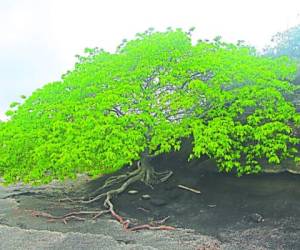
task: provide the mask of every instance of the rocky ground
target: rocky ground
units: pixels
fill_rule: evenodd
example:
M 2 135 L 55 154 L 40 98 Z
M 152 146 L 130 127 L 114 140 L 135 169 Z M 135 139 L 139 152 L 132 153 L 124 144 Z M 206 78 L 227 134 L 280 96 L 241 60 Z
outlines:
M 182 161 L 162 161 L 168 163 L 161 165 L 161 161 L 154 163 L 157 169 L 172 169 L 175 173 L 168 182 L 156 186 L 152 189 L 139 183 L 132 186 L 129 191 L 137 191 L 121 194 L 115 202 L 116 207 L 119 214 L 137 224 L 146 223 L 168 217 L 166 224 L 177 228 L 173 231 L 144 231 L 132 232 L 124 230 L 117 221 L 106 215 L 95 220 L 88 218 L 84 221 L 78 221 L 72 220 L 65 224 L 60 220 L 50 222 L 44 218 L 32 216 L 32 212 L 37 211 L 50 213 L 54 215 L 61 215 L 68 212 L 83 210 L 87 211 L 102 209 L 102 201 L 83 206 L 68 201 L 58 202 L 60 198 L 75 195 L 79 196 L 102 185 L 105 177 L 88 183 L 85 178 L 79 178 L 80 182 L 54 183 L 44 187 L 14 186 L 0 188 L 0 249 L 154 249 L 204 249 L 208 250 L 219 249 L 300 249 L 300 191 L 299 186 L 300 176 L 286 173 L 274 174 L 264 174 L 256 176 L 247 176 L 239 178 L 233 175 L 226 175 L 206 170 L 214 164 L 209 162 L 198 164 L 185 165 Z M 200 194 L 178 187 L 179 184 L 202 192 Z M 79 191 L 74 194 L 71 189 Z
M 212 237 L 197 233 L 193 230 L 183 229 L 177 229 L 173 231 L 148 231 L 130 232 L 123 229 L 117 221 L 113 220 L 108 216 L 96 220 L 88 219 L 82 222 L 71 221 L 65 224 L 60 221 L 50 222 L 43 218 L 39 218 L 32 216 L 31 209 L 37 209 L 41 211 L 59 211 L 60 206 L 50 199 L 44 200 L 44 195 L 39 196 L 31 193 L 19 199 L 11 198 L 0 199 L 0 211 L 1 215 L 0 232 L 0 249 L 37 249 L 104 249 L 126 249 L 138 250 L 171 249 L 185 249 L 189 250 L 200 249 L 220 249 L 221 242 Z M 8 194 L 7 190 L 2 188 L 1 190 L 2 198 Z M 30 201 L 31 205 L 28 204 L 24 207 L 22 203 L 26 204 L 26 201 Z

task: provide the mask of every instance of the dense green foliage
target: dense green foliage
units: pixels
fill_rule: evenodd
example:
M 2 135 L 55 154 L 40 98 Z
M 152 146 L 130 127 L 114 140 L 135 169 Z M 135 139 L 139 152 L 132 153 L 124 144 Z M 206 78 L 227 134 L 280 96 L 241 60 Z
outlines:
M 47 182 L 55 178 L 75 177 L 77 173 L 88 173 L 93 175 L 112 172 L 139 159 L 144 151 L 155 155 L 180 149 L 182 139 L 193 138 L 193 149 L 189 158 L 200 158 L 203 154 L 216 159 L 220 170 L 229 171 L 236 169 L 239 174 L 258 172 L 260 168 L 260 159 L 266 159 L 271 163 L 277 163 L 286 158 L 295 158 L 296 144 L 300 141 L 295 135 L 295 131 L 299 125 L 299 116 L 292 105 L 285 98 L 294 91 L 294 86 L 290 84 L 295 72 L 295 64 L 285 57 L 275 59 L 258 56 L 253 49 L 245 46 L 224 43 L 217 39 L 211 42 L 202 42 L 192 45 L 190 35 L 180 30 L 169 30 L 165 32 L 155 32 L 148 30 L 129 42 L 123 41 L 116 53 L 110 53 L 97 49 L 86 49 L 86 56 L 78 56 L 79 60 L 74 69 L 63 76 L 61 81 L 48 84 L 37 90 L 21 105 L 14 103 L 10 114 L 11 118 L 9 122 L 0 124 L 0 172 L 7 182 L 21 181 L 38 183 Z

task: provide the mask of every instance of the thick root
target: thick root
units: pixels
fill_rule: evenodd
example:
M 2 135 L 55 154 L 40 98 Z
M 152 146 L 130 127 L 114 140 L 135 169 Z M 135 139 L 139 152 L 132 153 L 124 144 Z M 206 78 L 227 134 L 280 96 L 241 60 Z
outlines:
M 117 176 L 113 176 L 109 178 L 105 181 L 104 185 L 94 191 L 93 190 L 92 196 L 97 194 L 103 190 L 110 187 L 125 181 L 129 179 L 129 178 L 138 174 L 139 170 L 140 169 L 135 169 L 137 170 L 121 175 Z
M 138 181 L 142 181 L 147 185 L 152 187 L 152 185 L 167 181 L 169 177 L 173 174 L 172 171 L 156 172 L 146 159 L 139 162 L 137 169 L 131 172 L 122 175 L 116 176 L 111 177 L 107 179 L 103 186 L 102 186 L 92 193 L 97 195 L 91 199 L 85 200 L 80 200 L 79 203 L 89 204 L 101 199 L 105 197 L 104 205 L 108 210 L 98 211 L 81 211 L 68 213 L 62 216 L 54 216 L 50 214 L 36 211 L 32 212 L 32 215 L 47 218 L 51 221 L 60 220 L 65 223 L 69 220 L 77 220 L 82 221 L 86 219 L 81 216 L 93 215 L 92 219 L 95 219 L 104 214 L 110 213 L 112 217 L 116 219 L 122 225 L 125 230 L 134 231 L 142 230 L 146 229 L 151 230 L 174 230 L 175 228 L 170 226 L 162 225 L 169 217 L 166 217 L 165 219 L 147 224 L 141 225 L 131 225 L 130 221 L 126 220 L 115 212 L 113 203 L 112 202 L 112 198 L 117 195 L 123 192 L 132 184 Z M 99 194 L 98 193 L 105 189 L 106 189 L 118 184 L 121 184 L 118 188 L 109 190 L 109 191 Z M 67 197 L 66 201 L 76 202 L 76 201 Z
M 70 220 L 84 221 L 86 219 L 80 216 L 93 215 L 92 219 L 95 219 L 101 216 L 102 215 L 110 212 L 109 210 L 97 211 L 83 211 L 71 212 L 66 214 L 62 216 L 54 216 L 48 213 L 39 211 L 31 210 L 27 210 L 30 211 L 32 216 L 39 217 L 47 218 L 49 222 L 50 221 L 55 221 L 59 220 L 63 222 L 65 225 Z
M 106 197 L 104 204 L 106 207 L 110 207 L 109 202 L 113 196 L 117 195 L 123 192 L 132 184 L 138 181 L 141 181 L 152 188 L 152 185 L 167 181 L 173 173 L 172 171 L 157 172 L 146 162 L 140 164 L 138 164 L 138 168 L 132 172 L 122 175 L 118 176 L 114 176 L 107 179 L 103 186 L 102 186 L 93 193 L 98 193 L 102 190 L 120 183 L 120 182 L 124 182 L 119 188 L 110 190 L 110 191 L 102 193 L 88 200 L 82 200 L 81 203 L 87 204 L 92 203 L 102 198 Z
M 157 225 L 161 223 L 151 224 L 147 224 L 135 226 L 130 226 L 130 221 L 126 220 L 115 212 L 114 207 L 112 200 L 113 196 L 117 195 L 123 192 L 132 184 L 138 181 L 142 181 L 147 185 L 152 187 L 152 185 L 167 181 L 173 173 L 172 171 L 156 172 L 150 164 L 146 161 L 141 161 L 138 165 L 137 169 L 132 172 L 118 176 L 108 178 L 102 187 L 93 192 L 96 193 L 104 189 L 115 185 L 124 182 L 118 188 L 112 189 L 108 191 L 98 195 L 91 199 L 87 200 L 82 200 L 81 203 L 88 204 L 96 201 L 100 199 L 105 197 L 104 205 L 108 210 L 112 216 L 120 223 L 121 223 L 124 229 L 132 231 L 136 231 L 145 229 L 152 230 L 174 230 L 175 228 L 170 226 L 162 225 Z M 162 221 L 163 223 L 166 219 Z

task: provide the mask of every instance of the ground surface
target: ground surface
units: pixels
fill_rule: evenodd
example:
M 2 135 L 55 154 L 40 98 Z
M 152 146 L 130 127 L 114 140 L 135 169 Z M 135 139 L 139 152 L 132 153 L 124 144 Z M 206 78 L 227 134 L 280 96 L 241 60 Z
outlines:
M 234 176 L 220 174 L 205 170 L 207 166 L 211 168 L 212 162 L 204 162 L 187 166 L 183 161 L 161 159 L 153 164 L 159 169 L 174 169 L 174 174 L 168 182 L 156 186 L 152 189 L 139 183 L 132 186 L 129 190 L 138 190 L 137 194 L 124 194 L 119 196 L 115 203 L 118 212 L 123 216 L 137 223 L 141 223 L 164 218 L 170 216 L 167 224 L 181 229 L 173 231 L 150 231 L 130 232 L 124 231 L 118 223 L 109 216 L 105 216 L 95 220 L 89 219 L 83 222 L 71 221 L 66 225 L 59 221 L 49 222 L 43 218 L 32 217 L 30 209 L 47 212 L 57 215 L 72 211 L 101 209 L 102 201 L 93 204 L 84 206 L 67 202 L 57 202 L 59 198 L 70 194 L 61 193 L 68 189 L 55 184 L 41 189 L 28 187 L 23 195 L 18 196 L 18 192 L 24 192 L 24 188 L 14 187 L 0 189 L 0 231 L 0 249 L 133 249 L 240 249 L 300 249 L 300 183 L 300 176 L 288 174 L 268 174 L 238 178 Z M 75 195 L 80 195 L 101 185 L 103 178 L 80 186 L 86 188 Z M 200 190 L 202 194 L 197 194 L 177 187 L 182 185 Z M 151 199 L 145 200 L 141 198 L 145 194 L 150 195 Z M 17 194 L 7 198 L 7 194 Z

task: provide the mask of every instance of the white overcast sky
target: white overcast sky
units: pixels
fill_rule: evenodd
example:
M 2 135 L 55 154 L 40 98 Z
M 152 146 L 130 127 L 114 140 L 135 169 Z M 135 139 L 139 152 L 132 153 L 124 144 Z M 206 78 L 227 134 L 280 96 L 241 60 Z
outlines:
M 9 103 L 17 100 L 21 94 L 29 95 L 32 91 L 51 81 L 59 80 L 61 75 L 73 66 L 75 59 L 74 55 L 82 53 L 85 47 L 98 47 L 113 51 L 123 38 L 132 39 L 137 32 L 142 32 L 151 26 L 160 31 L 168 27 L 180 27 L 186 30 L 193 26 L 197 27 L 194 33 L 194 38 L 212 38 L 220 34 L 227 41 L 244 40 L 251 44 L 261 48 L 268 42 L 273 34 L 300 23 L 300 0 L 162 0 L 54 0 L 0 0 L 0 120 L 8 107 Z

